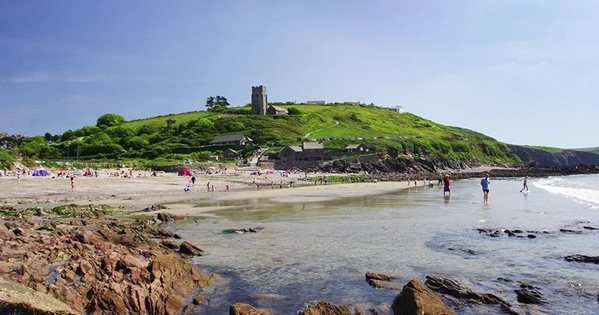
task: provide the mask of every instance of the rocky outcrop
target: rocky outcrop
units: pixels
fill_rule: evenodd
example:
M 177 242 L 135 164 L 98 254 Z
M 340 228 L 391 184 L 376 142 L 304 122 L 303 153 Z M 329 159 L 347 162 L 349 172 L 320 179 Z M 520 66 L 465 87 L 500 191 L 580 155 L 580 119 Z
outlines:
M 392 282 L 396 277 L 384 274 L 369 272 L 367 272 L 365 276 L 367 283 L 371 286 L 377 288 L 387 289 L 394 290 L 401 290 L 402 286 L 396 282 Z
M 315 305 L 310 305 L 305 308 L 297 314 L 302 315 L 355 315 L 359 314 L 358 311 L 354 312 L 352 307 L 343 305 L 336 305 L 329 303 L 320 301 Z
M 400 294 L 394 299 L 392 307 L 394 315 L 455 315 L 456 313 L 445 304 L 440 297 L 420 281 L 415 278 L 406 284 Z
M 574 262 L 591 263 L 595 264 L 599 264 L 599 256 L 590 256 L 578 254 L 574 255 L 564 256 L 565 260 Z
M 599 154 L 585 151 L 575 150 L 565 150 L 558 152 L 550 152 L 529 147 L 513 145 L 508 145 L 513 149 L 523 162 L 526 165 L 540 167 L 564 169 L 565 168 L 575 168 L 580 166 L 593 167 L 599 166 Z
M 528 304 L 542 304 L 546 303 L 545 299 L 544 299 L 542 294 L 537 290 L 539 289 L 528 287 L 522 287 L 522 288 L 515 290 L 515 291 L 517 295 L 517 301 L 521 303 Z
M 172 233 L 141 221 L 125 219 L 88 219 L 80 220 L 46 217 L 33 219 L 7 218 L 5 224 L 7 230 L 0 230 L 0 275 L 5 278 L 50 295 L 65 303 L 79 314 L 172 314 L 194 307 L 192 301 L 203 289 L 215 281 L 216 276 L 202 273 L 189 259 L 190 255 L 201 254 L 201 249 L 188 242 L 183 245 L 177 245 Z
M 501 299 L 493 294 L 485 293 L 478 293 L 462 285 L 457 281 L 453 279 L 449 279 L 427 276 L 425 281 L 426 286 L 435 291 L 452 296 L 459 299 L 465 300 L 470 303 L 483 304 L 499 304 L 506 303 Z
M 229 315 L 271 315 L 268 311 L 253 307 L 252 305 L 244 303 L 236 303 L 232 305 L 231 304 L 229 311 Z
M 48 315 L 76 315 L 81 313 L 74 310 L 64 303 L 49 295 L 35 290 L 20 284 L 0 278 L 0 314 L 25 314 Z

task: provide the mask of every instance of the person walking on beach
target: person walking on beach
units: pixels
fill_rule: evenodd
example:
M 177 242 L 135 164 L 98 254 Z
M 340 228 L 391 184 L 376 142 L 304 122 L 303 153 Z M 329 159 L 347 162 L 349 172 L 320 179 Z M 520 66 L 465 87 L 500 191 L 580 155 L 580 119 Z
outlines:
M 521 193 L 525 190 L 527 192 L 528 192 L 527 177 L 528 176 L 525 176 L 523 182 L 523 187 L 520 191 Z
M 450 178 L 448 174 L 446 174 L 443 178 L 443 186 L 444 184 L 443 194 L 445 197 L 446 191 L 450 196 Z
M 191 180 L 192 187 L 195 186 L 195 181 L 196 179 L 194 175 L 193 177 L 192 175 Z
M 488 173 L 487 173 L 480 183 L 483 191 L 483 201 L 484 203 L 488 203 L 488 199 L 489 189 L 490 182 Z
M 75 187 L 74 178 L 73 176 L 70 176 L 70 182 L 71 190 L 74 191 Z

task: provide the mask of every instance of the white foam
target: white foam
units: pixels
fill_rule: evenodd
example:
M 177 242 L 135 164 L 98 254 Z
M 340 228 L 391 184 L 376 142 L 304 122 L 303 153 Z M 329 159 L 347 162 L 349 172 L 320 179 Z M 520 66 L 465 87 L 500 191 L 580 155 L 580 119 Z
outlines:
M 566 177 L 551 177 L 549 178 L 540 180 L 534 183 L 534 186 L 545 190 L 551 193 L 570 197 L 580 202 L 586 203 L 593 207 L 599 207 L 599 185 L 592 187 L 593 183 L 581 181 L 579 177 L 574 177 L 570 178 Z

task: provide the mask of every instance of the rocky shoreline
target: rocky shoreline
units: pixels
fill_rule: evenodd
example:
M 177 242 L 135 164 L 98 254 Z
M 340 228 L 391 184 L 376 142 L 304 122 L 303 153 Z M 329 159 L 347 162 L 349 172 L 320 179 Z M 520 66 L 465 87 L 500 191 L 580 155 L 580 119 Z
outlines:
M 581 164 L 569 167 L 556 167 L 540 166 L 534 163 L 516 166 L 510 165 L 483 165 L 477 162 L 452 161 L 436 159 L 409 159 L 390 158 L 358 163 L 350 163 L 350 161 L 338 161 L 319 167 L 316 171 L 332 173 L 365 173 L 379 180 L 390 181 L 404 181 L 408 179 L 437 179 L 442 174 L 451 174 L 453 179 L 482 178 L 487 172 L 491 177 L 502 178 L 521 177 L 525 176 L 534 177 L 541 177 L 586 174 L 599 174 L 599 165 L 590 165 Z
M 202 250 L 162 227 L 163 222 L 194 219 L 168 214 L 169 209 L 135 218 L 118 207 L 101 205 L 72 205 L 49 208 L 0 206 L 0 314 L 202 314 L 202 305 L 209 298 L 211 289 L 218 280 L 218 275 L 206 274 L 191 259 L 204 254 Z M 424 309 L 434 313 L 451 314 L 468 303 L 481 303 L 477 296 L 488 296 L 465 288 L 456 279 L 440 279 L 430 276 L 423 282 L 416 278 L 406 284 L 396 282 L 392 276 L 367 274 L 367 282 L 373 287 L 397 291 L 398 295 L 388 309 L 365 309 L 355 305 L 336 305 L 321 301 L 298 310 L 299 314 L 422 314 Z M 529 168 L 510 169 L 486 167 L 479 169 L 452 169 L 452 179 L 481 177 L 488 172 L 493 177 L 542 177 L 546 176 L 599 173 L 598 168 L 583 168 L 564 170 Z M 512 279 L 502 279 L 513 285 L 519 301 L 523 303 L 545 303 L 541 289 Z M 432 171 L 423 168 L 409 173 L 371 173 L 372 179 L 383 181 L 403 181 L 407 179 L 437 178 L 439 169 Z M 542 232 L 499 229 L 478 231 L 484 237 L 504 237 L 531 238 L 544 236 Z M 230 314 L 272 314 L 269 310 L 259 309 L 245 303 L 234 303 L 230 309 Z M 599 257 L 577 254 L 563 257 L 569 262 L 597 264 Z M 518 310 L 501 300 L 492 303 L 508 314 L 519 314 Z M 577 230 L 560 229 L 559 233 L 572 234 L 596 231 L 597 227 L 584 226 Z M 292 190 L 273 189 L 263 192 L 271 194 L 282 192 L 289 194 Z M 238 198 L 247 192 L 239 190 L 237 197 L 228 192 L 220 195 Z M 329 185 L 325 193 L 331 194 L 333 185 Z M 459 249 L 468 254 L 476 255 L 468 249 Z M 134 182 L 127 182 L 129 191 Z M 256 195 L 255 190 L 246 193 Z
M 72 205 L 67 210 L 72 216 L 66 217 L 57 215 L 57 210 L 47 213 L 40 209 L 27 209 L 14 216 L 15 211 L 6 207 L 1 210 L 3 218 L 0 233 L 2 245 L 0 252 L 0 275 L 3 280 L 0 286 L 0 314 L 174 314 L 181 312 L 188 315 L 204 299 L 202 290 L 213 284 L 218 277 L 201 271 L 191 260 L 192 256 L 203 254 L 200 249 L 155 224 L 151 221 L 111 216 L 90 216 L 90 206 L 81 207 Z M 43 296 L 46 302 L 41 303 L 40 297 L 28 301 L 29 293 L 22 289 L 17 291 L 15 283 L 33 289 L 38 296 Z

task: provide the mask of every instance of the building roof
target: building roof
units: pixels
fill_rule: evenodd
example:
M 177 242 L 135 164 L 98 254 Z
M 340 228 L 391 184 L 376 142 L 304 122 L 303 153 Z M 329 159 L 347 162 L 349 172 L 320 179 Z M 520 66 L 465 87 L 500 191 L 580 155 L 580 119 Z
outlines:
M 276 110 L 274 111 L 281 112 L 287 112 L 287 109 L 277 106 L 273 105 L 269 105 L 269 107 L 273 107 L 272 108 Z
M 355 149 L 359 148 L 360 145 L 361 147 L 361 144 L 350 144 L 345 148 L 348 149 Z
M 295 152 L 301 152 L 304 150 L 299 146 L 292 146 L 288 145 L 290 146 L 286 146 L 282 148 L 279 152 L 281 152 L 285 150 L 291 150 Z
M 248 137 L 247 137 L 243 134 L 233 134 L 229 135 L 222 135 L 215 137 L 216 138 L 209 143 L 212 144 L 225 143 L 232 142 L 238 142 L 245 139 L 246 140 L 251 142 L 253 140 Z
M 304 150 L 309 149 L 323 149 L 323 143 L 321 142 L 303 142 L 302 146 Z

